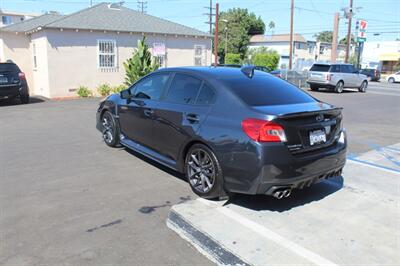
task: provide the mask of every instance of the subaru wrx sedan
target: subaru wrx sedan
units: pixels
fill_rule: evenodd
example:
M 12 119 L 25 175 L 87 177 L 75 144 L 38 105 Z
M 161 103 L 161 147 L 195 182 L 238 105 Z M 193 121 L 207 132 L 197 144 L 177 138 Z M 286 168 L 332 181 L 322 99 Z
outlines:
M 301 189 L 328 178 L 340 175 L 346 159 L 346 135 L 342 125 L 342 109 L 320 101 L 300 89 L 283 80 L 261 71 L 256 71 L 251 67 L 238 68 L 212 67 L 185 67 L 183 68 L 165 68 L 154 72 L 139 80 L 128 89 L 110 96 L 100 103 L 97 113 L 97 127 L 101 132 L 105 143 L 112 147 L 122 145 L 186 175 L 188 182 L 195 193 L 205 198 L 224 198 L 232 193 L 261 194 L 273 196 L 277 198 L 288 197 L 293 189 Z

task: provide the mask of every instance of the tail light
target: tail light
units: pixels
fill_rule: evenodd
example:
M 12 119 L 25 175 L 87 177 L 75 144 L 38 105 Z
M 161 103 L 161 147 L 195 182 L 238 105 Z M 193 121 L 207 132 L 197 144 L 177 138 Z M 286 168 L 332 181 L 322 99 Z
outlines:
M 327 81 L 331 81 L 332 74 L 327 74 L 326 79 Z
M 377 76 L 378 75 L 378 71 L 375 69 L 374 71 L 374 75 Z
M 25 73 L 21 72 L 18 74 L 18 75 L 20 79 L 25 79 L 26 78 Z
M 259 119 L 248 118 L 242 121 L 242 128 L 248 137 L 255 141 L 262 142 L 286 142 L 286 136 L 284 130 L 282 126 L 273 122 Z

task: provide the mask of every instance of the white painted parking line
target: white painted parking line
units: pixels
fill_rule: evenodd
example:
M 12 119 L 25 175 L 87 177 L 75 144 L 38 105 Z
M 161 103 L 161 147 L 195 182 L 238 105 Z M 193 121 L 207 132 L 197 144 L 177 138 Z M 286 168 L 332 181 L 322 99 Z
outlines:
M 322 257 L 315 253 L 283 237 L 271 230 L 241 215 L 240 214 L 225 207 L 217 207 L 217 211 L 234 220 L 245 227 L 260 235 L 269 240 L 274 242 L 279 245 L 293 252 L 311 262 L 317 265 L 338 265 Z M 205 199 L 200 198 L 196 199 L 205 205 L 213 207 L 216 207 L 216 204 Z
M 400 97 L 400 94 L 391 93 L 381 92 L 373 91 L 369 90 L 368 92 L 367 90 L 367 94 L 375 94 L 380 95 L 391 96 L 395 96 Z

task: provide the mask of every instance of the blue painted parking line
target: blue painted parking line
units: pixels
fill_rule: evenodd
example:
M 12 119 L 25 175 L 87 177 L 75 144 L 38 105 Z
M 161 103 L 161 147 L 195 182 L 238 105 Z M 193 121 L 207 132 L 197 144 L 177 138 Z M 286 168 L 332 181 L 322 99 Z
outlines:
M 386 171 L 389 171 L 398 174 L 400 174 L 400 170 L 399 170 L 392 168 L 384 166 L 374 163 L 373 163 L 363 160 L 355 158 L 349 158 L 348 156 L 347 160 L 352 161 L 357 163 L 362 164 L 369 166 Z

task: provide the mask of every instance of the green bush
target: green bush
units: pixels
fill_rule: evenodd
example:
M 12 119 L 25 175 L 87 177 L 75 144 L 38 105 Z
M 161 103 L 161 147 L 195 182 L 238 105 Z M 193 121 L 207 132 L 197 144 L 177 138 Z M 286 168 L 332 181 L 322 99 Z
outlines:
M 84 97 L 84 98 L 92 96 L 92 92 L 89 88 L 84 86 L 80 86 L 77 91 L 77 95 L 80 97 Z
M 225 57 L 225 64 L 241 64 L 242 62 L 240 55 L 241 54 L 227 53 Z
M 253 55 L 252 59 L 252 63 L 257 66 L 264 66 L 270 69 L 271 71 L 277 68 L 279 63 L 280 57 L 278 53 L 274 51 L 270 51 L 272 52 L 262 53 L 257 53 Z
M 105 97 L 103 96 L 108 96 L 111 92 L 112 88 L 108 84 L 104 83 L 105 84 L 101 84 L 97 89 L 97 91 L 101 96 Z
M 117 86 L 115 86 L 112 88 L 112 92 L 115 93 L 119 93 L 123 90 L 127 89 L 127 86 L 123 84 Z

